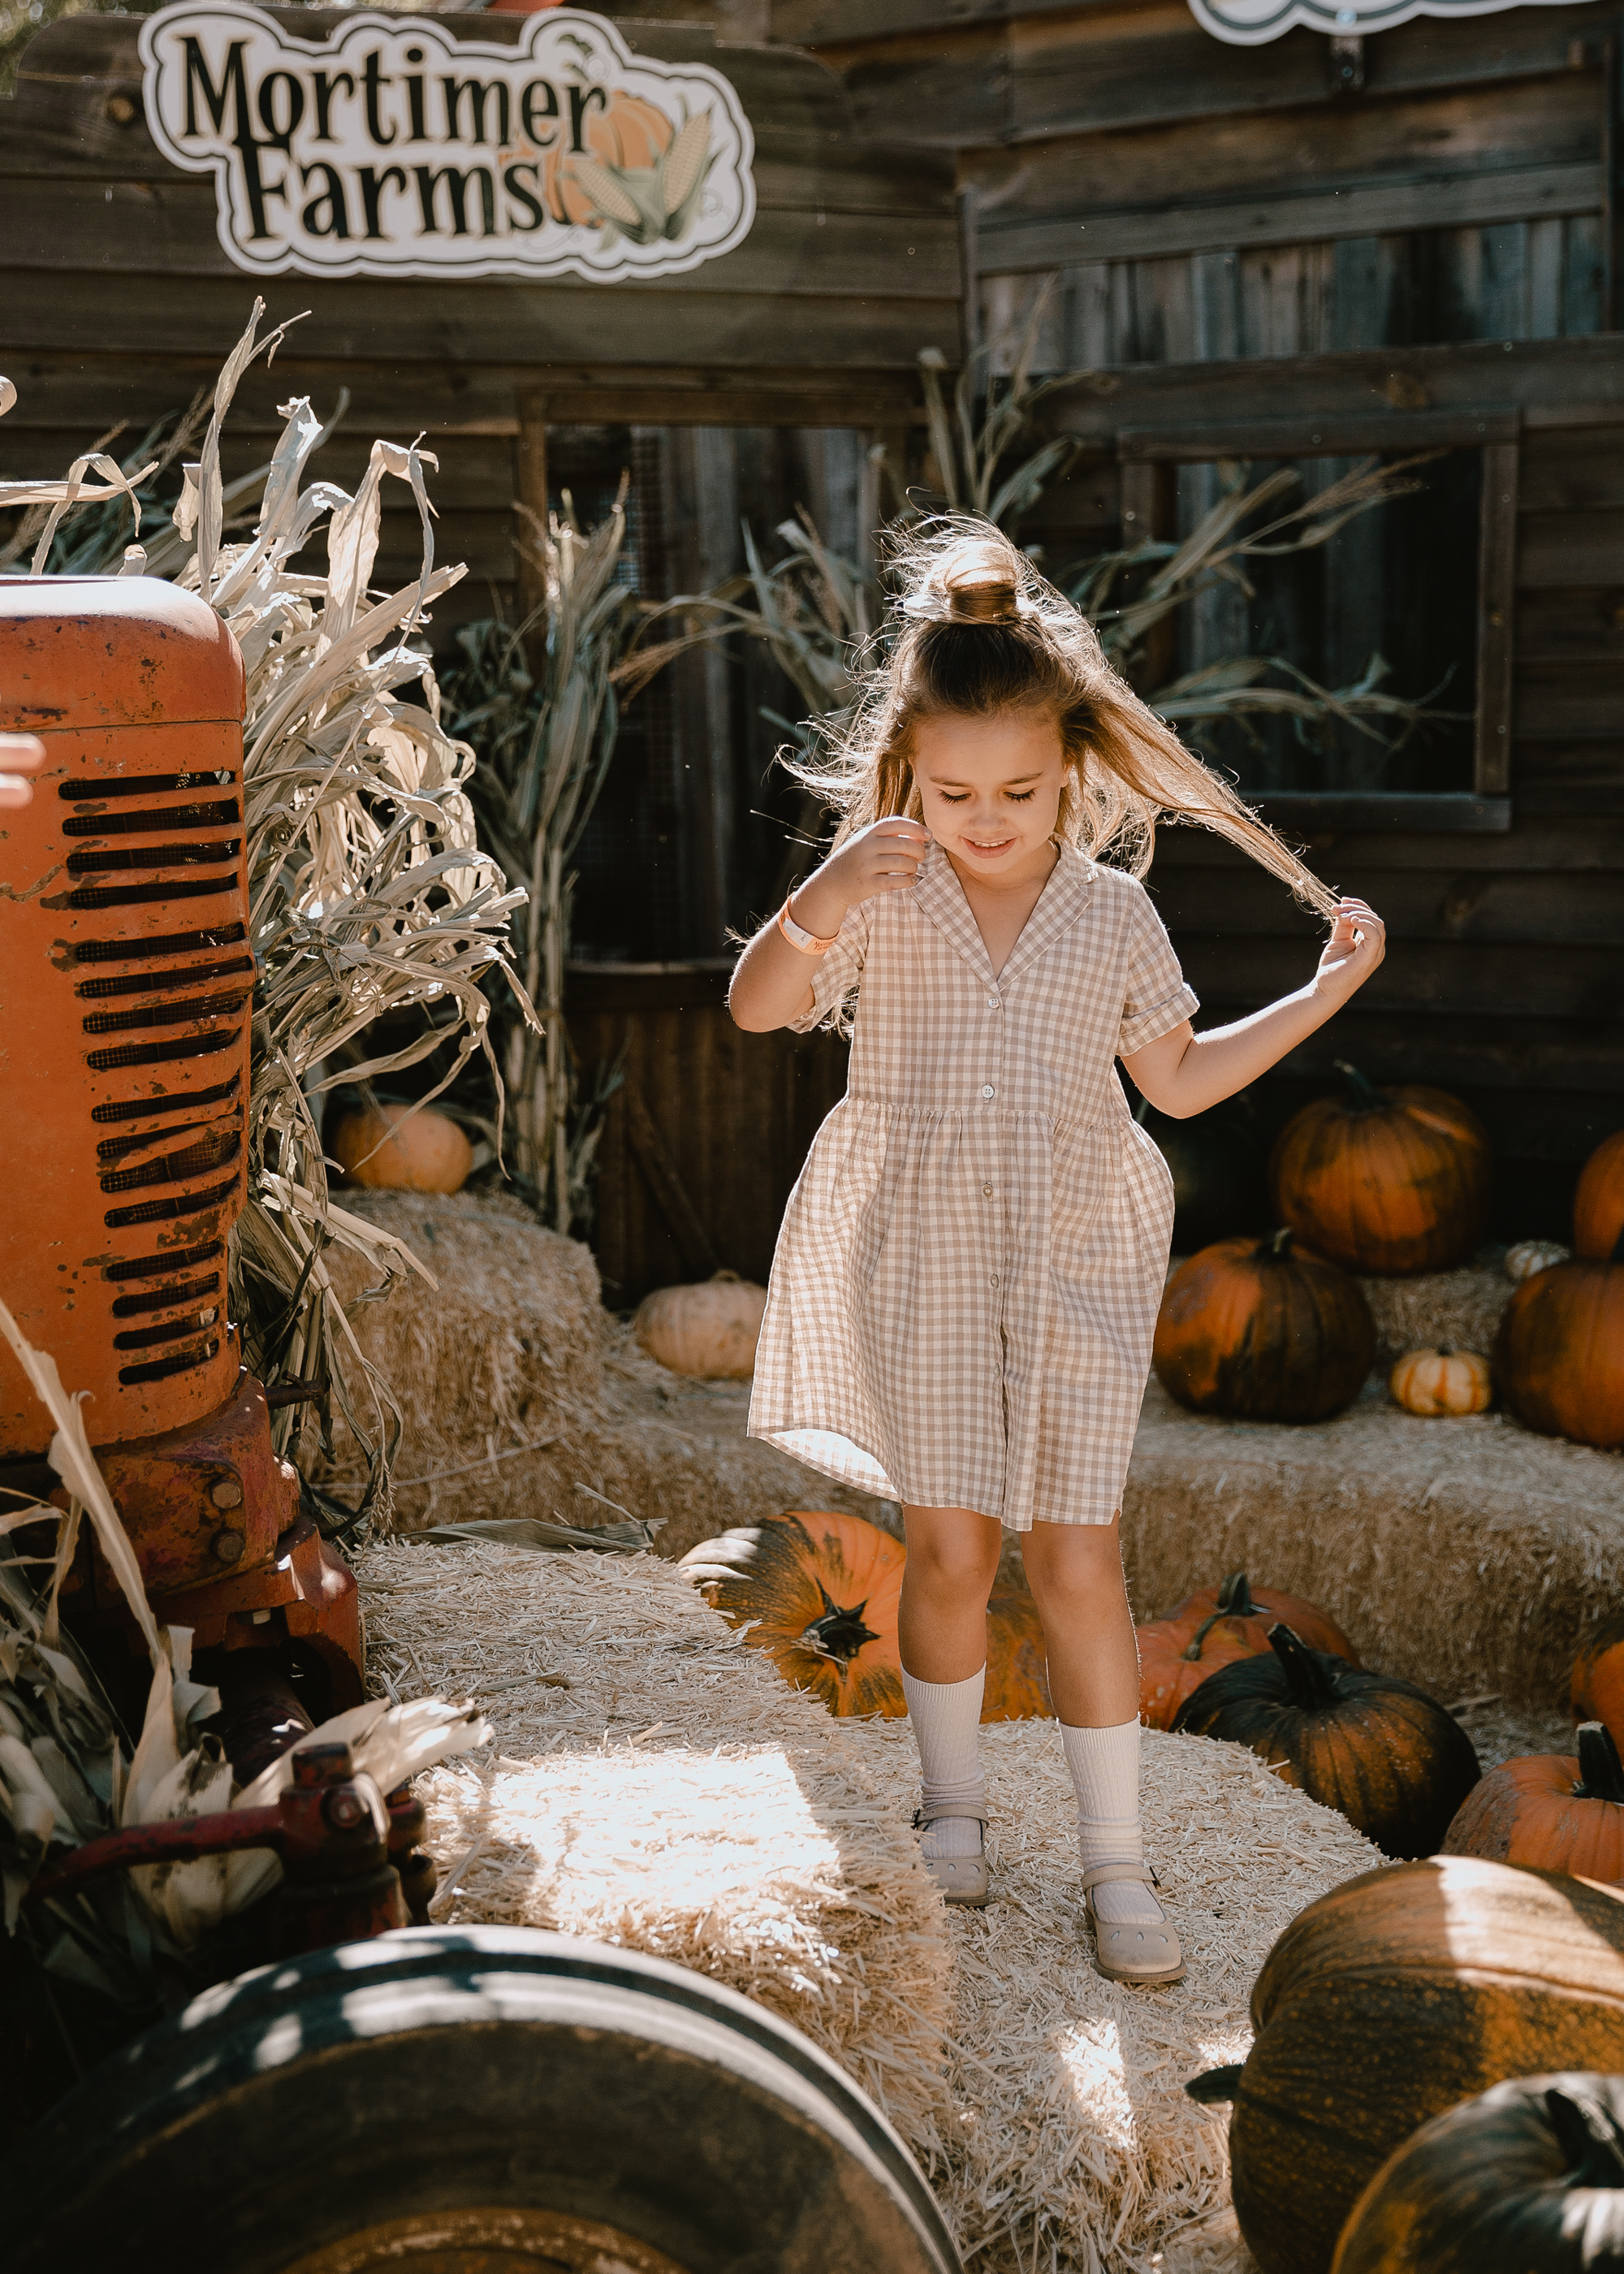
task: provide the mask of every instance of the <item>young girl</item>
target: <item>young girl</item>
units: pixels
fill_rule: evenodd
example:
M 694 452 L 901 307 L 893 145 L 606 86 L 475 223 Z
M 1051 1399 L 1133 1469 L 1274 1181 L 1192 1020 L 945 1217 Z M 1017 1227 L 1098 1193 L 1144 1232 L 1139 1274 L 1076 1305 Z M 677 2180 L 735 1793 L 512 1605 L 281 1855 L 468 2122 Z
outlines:
M 1154 1145 L 1132 1120 L 1113 1058 L 1157 1108 L 1177 1118 L 1197 1113 L 1254 1081 L 1335 1013 L 1382 960 L 1382 925 L 1363 901 L 1335 899 L 1139 699 L 1107 662 L 1092 629 L 996 530 L 944 523 L 914 548 L 904 629 L 829 766 L 809 775 L 843 813 L 830 858 L 746 947 L 731 984 L 732 1015 L 747 1030 L 806 1029 L 839 1019 L 856 992 L 848 1092 L 817 1134 L 782 1224 L 759 1347 L 749 1428 L 814 1466 L 902 1507 L 908 1549 L 899 1622 L 902 1679 L 921 1764 L 923 1857 L 949 1902 L 986 1903 L 985 1796 L 978 1758 L 987 1604 L 1005 1529 L 1017 1532 L 1046 1636 L 1049 1684 L 1079 1808 L 1084 1898 L 1101 1974 L 1138 1984 L 1176 1980 L 1184 1962 L 1144 1858 L 1139 1818 L 1138 1658 L 1117 1544 L 1122 1489 L 1145 1387 L 1172 1226 L 1171 1180 Z M 1232 1027 L 1194 1034 L 1196 1003 L 1143 885 L 1160 814 L 1205 824 L 1243 847 L 1333 923 L 1312 981 Z

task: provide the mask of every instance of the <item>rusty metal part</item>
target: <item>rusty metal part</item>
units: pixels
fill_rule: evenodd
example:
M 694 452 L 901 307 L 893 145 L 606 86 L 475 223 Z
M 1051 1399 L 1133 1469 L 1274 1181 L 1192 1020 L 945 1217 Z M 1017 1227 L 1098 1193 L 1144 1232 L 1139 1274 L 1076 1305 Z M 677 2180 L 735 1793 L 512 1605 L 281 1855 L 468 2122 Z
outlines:
M 220 1678 L 222 1741 L 238 1785 L 246 1787 L 275 1759 L 311 1734 L 314 1724 L 289 1677 L 269 1652 L 232 1653 Z
M 157 578 L 0 578 L 0 728 L 38 734 L 48 751 L 30 805 L 0 816 L 0 1063 L 10 1105 L 0 1138 L 0 1284 L 26 1337 L 54 1359 L 68 1389 L 89 1392 L 85 1423 L 98 1445 L 169 1431 L 213 1412 L 229 1396 L 238 1367 L 237 1339 L 225 1320 L 225 1238 L 244 1201 L 252 985 L 242 802 L 243 664 L 232 636 L 205 601 Z M 53 1425 L 9 1350 L 0 1349 L 0 1458 L 37 1456 L 49 1445 Z
M 303 1403 L 316 1402 L 323 1397 L 325 1386 L 319 1381 L 287 1381 L 266 1388 L 266 1397 L 270 1410 L 279 1410 Z
M 229 1811 L 131 1827 L 85 1844 L 34 1882 L 26 1900 L 38 1901 L 73 1894 L 111 1871 L 251 1849 L 270 1848 L 282 1861 L 285 1875 L 274 1894 L 271 1936 L 276 1956 L 370 1937 L 410 1924 L 399 1874 L 387 1858 L 390 1818 L 375 1781 L 356 1770 L 350 1747 L 343 1742 L 323 1741 L 304 1744 L 293 1751 L 293 1781 L 271 1808 Z
M 249 1572 L 275 1561 L 279 1542 L 297 1520 L 299 1494 L 298 1472 L 273 1451 L 266 1395 L 260 1383 L 244 1372 L 239 1375 L 231 1397 L 214 1412 L 163 1434 L 100 1448 L 97 1458 L 136 1555 L 149 1594 L 165 1618 L 172 1616 L 160 1599 L 220 1579 L 223 1571 Z M 94 1562 L 95 1599 L 100 1605 L 122 1599 L 98 1547 Z
M 502 2202 L 494 2206 L 455 2206 L 410 2213 L 355 2230 L 287 2265 L 283 2274 L 396 2274 L 403 2266 L 417 2274 L 688 2274 L 675 2260 L 621 2229 L 562 2212 Z M 768 2254 L 750 2253 L 741 2267 L 763 2264 Z
M 425 1811 L 408 1782 L 385 1796 L 389 1822 L 387 1846 L 389 1860 L 398 1872 L 413 1924 L 429 1924 L 428 1907 L 438 1886 L 438 1872 L 433 1858 L 420 1844 L 425 1829 Z

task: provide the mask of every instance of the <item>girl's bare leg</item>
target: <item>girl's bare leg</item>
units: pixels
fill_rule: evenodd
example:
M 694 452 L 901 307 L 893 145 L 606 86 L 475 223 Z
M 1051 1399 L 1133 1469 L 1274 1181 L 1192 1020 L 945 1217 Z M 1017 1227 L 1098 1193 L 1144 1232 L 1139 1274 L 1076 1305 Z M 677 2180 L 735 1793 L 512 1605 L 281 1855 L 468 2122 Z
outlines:
M 1079 1801 L 1080 1849 L 1084 1866 L 1143 1864 L 1139 1800 L 1139 1683 L 1137 1646 L 1121 1566 L 1118 1518 L 1107 1525 L 1067 1526 L 1037 1522 L 1021 1539 L 1029 1584 L 1043 1620 L 1048 1652 L 1049 1686 Z M 1108 1922 L 1158 1924 L 1163 1916 L 1151 1888 L 1139 1881 L 1107 1882 L 1094 1890 L 1098 1917 Z
M 1109 1524 L 1066 1525 L 1036 1522 L 1021 1538 L 1026 1577 L 1044 1623 L 1050 1693 L 1062 1724 L 1096 1728 L 1119 1726 L 1139 1717 L 1139 1675 L 1137 1646 L 1121 1563 L 1118 1517 Z
M 965 1510 L 904 1508 L 908 1551 L 899 1610 L 899 1636 L 903 1684 L 920 1756 L 923 1803 L 984 1811 L 984 1788 L 978 1755 L 986 1653 L 986 1605 L 998 1563 L 1002 1530 L 995 1521 Z M 950 1901 L 985 1901 L 986 1886 L 981 1826 L 972 1816 L 941 1817 L 923 1832 L 922 1852 Z M 976 1883 L 971 1894 L 958 1891 L 958 1878 Z
M 986 1607 L 996 1573 L 1002 1544 L 1002 1530 L 997 1521 L 963 1509 L 903 1509 L 907 1552 L 899 1608 L 898 1629 L 901 1660 L 910 1674 L 932 1684 L 962 1681 L 983 1668 L 986 1657 Z

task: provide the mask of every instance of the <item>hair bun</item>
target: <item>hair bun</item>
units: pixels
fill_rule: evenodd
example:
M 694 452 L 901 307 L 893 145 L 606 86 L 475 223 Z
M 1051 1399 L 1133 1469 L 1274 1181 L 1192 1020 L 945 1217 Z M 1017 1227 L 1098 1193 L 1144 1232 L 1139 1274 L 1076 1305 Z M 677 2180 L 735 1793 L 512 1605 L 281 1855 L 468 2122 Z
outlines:
M 955 574 L 950 573 L 945 590 L 949 621 L 980 624 L 1014 621 L 1018 614 L 1018 596 L 1014 579 L 999 566 L 972 564 Z
M 1032 604 L 1020 599 L 1017 556 L 1007 544 L 972 538 L 938 558 L 919 588 L 901 604 L 905 614 L 917 620 L 966 625 L 1013 624 L 1032 612 Z

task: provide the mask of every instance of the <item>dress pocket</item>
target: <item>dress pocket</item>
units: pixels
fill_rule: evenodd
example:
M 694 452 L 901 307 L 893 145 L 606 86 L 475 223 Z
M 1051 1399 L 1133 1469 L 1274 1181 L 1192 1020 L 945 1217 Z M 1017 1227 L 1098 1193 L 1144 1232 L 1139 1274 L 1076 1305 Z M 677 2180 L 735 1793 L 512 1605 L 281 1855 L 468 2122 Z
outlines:
M 1055 1127 L 1052 1142 L 1051 1186 L 1051 1226 L 1056 1252 L 1076 1251 L 1086 1245 L 1118 1189 L 1121 1179 L 1121 1150 L 1118 1133 L 1109 1125 L 1060 1124 Z

